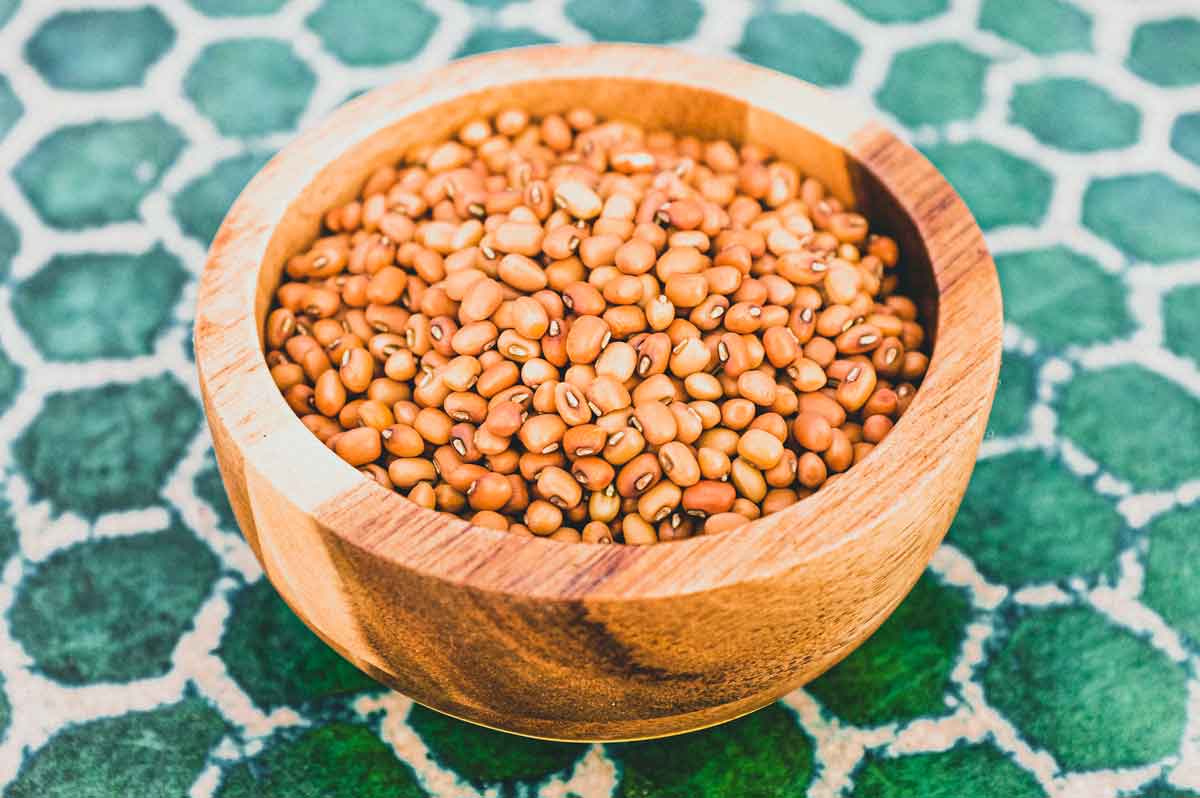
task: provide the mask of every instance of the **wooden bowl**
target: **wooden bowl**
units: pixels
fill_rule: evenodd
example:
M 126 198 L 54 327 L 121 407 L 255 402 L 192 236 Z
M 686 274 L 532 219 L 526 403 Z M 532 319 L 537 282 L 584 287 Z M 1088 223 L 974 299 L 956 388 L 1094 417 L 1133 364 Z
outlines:
M 226 490 L 247 539 L 281 596 L 322 639 L 371 676 L 427 706 L 472 722 L 529 736 L 573 740 L 612 740 L 664 736 L 713 725 L 758 709 L 822 673 L 853 650 L 883 622 L 915 583 L 952 520 L 972 470 L 995 389 L 1001 353 L 1002 312 L 997 277 L 979 229 L 956 192 L 923 156 L 854 107 L 796 79 L 748 65 L 656 48 L 604 46 L 530 48 L 476 57 L 382 88 L 350 103 L 284 149 L 250 182 L 219 229 L 202 279 L 195 328 L 196 356 L 207 416 Z M 579 105 L 654 127 L 763 144 L 863 209 L 874 227 L 896 236 L 904 253 L 906 286 L 935 328 L 930 369 L 908 412 L 873 453 L 838 481 L 790 508 L 728 533 L 645 547 L 577 544 L 514 536 L 416 506 L 371 481 L 327 450 L 294 416 L 271 381 L 259 335 L 285 260 L 315 238 L 324 209 L 352 198 L 372 169 L 395 162 L 416 145 L 451 135 L 467 119 L 516 105 L 539 115 Z

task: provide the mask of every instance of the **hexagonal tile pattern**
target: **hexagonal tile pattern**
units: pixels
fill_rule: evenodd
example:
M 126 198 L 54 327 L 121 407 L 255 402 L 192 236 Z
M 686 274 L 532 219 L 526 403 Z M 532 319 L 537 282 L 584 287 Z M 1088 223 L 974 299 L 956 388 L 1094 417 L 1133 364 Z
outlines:
M 1142 24 L 1134 33 L 1127 64 L 1130 70 L 1147 81 L 1160 85 L 1170 87 L 1200 84 L 1200 20 L 1182 16 Z
M 1130 798 L 1200 798 L 1200 792 L 1196 792 L 1191 790 L 1179 789 L 1160 781 L 1130 796 Z
M 983 141 L 968 141 L 961 143 L 946 143 L 927 148 L 924 153 L 943 173 L 966 202 L 981 227 L 985 230 L 1011 225 L 1034 225 L 1040 223 L 1048 208 L 1053 184 L 1052 176 L 1039 166 Z
M 321 39 L 325 47 L 344 63 L 357 66 L 381 65 L 410 59 L 422 49 L 438 24 L 438 16 L 417 0 L 326 0 L 305 22 Z
M 398 760 L 392 750 L 369 729 L 363 725 L 334 722 L 324 726 L 303 731 L 297 735 L 283 735 L 271 742 L 263 752 L 229 769 L 216 793 L 217 798 L 296 798 L 303 796 L 326 798 L 426 798 L 427 794 L 419 785 L 410 767 Z
M 170 670 L 170 657 L 181 635 L 191 627 L 193 616 L 211 588 L 219 567 L 215 555 L 178 522 L 167 530 L 88 542 L 57 552 L 31 572 L 20 585 L 11 613 L 12 633 L 32 658 L 38 670 L 65 684 L 93 684 L 159 676 Z
M 982 675 L 988 701 L 1009 718 L 1030 743 L 1053 754 L 1061 767 L 1083 771 L 1112 767 L 1137 767 L 1177 752 L 1186 722 L 1185 669 L 1128 631 L 1114 626 L 1086 608 L 1054 608 L 1030 613 L 1002 640 Z M 1122 729 L 1124 734 L 1111 734 L 1112 729 Z
M 172 208 L 184 232 L 206 245 L 210 243 L 227 211 L 248 182 L 267 162 L 271 157 L 268 153 L 251 151 L 220 161 L 207 173 L 190 181 L 172 200 Z
M 854 787 L 849 793 L 850 798 L 906 798 L 917 795 L 927 798 L 958 798 L 969 795 L 989 795 L 1006 798 L 1043 798 L 1046 794 L 1032 774 L 1023 770 L 1008 757 L 989 744 L 964 745 L 960 744 L 945 752 L 903 755 L 893 758 L 869 755 L 854 777 Z
M 174 377 L 163 375 L 127 384 L 111 383 L 99 388 L 49 394 L 41 412 L 14 443 L 14 459 L 33 488 L 35 498 L 49 498 L 56 512 L 73 511 L 92 518 L 104 512 L 142 507 L 155 503 L 164 478 L 173 467 L 200 423 L 200 409 L 187 391 Z
M 203 14 L 214 17 L 253 16 L 270 14 L 283 8 L 288 0 L 188 0 L 189 3 Z
M 841 86 L 849 81 L 862 49 L 861 45 L 851 36 L 821 19 L 806 13 L 764 13 L 749 19 L 735 52 L 749 61 L 784 72 L 814 83 L 827 86 Z M 799 48 L 796 42 L 805 42 L 805 46 Z
M 141 201 L 156 185 L 183 148 L 185 141 L 181 132 L 156 113 L 144 118 L 120 121 L 101 121 L 60 128 L 43 139 L 13 168 L 13 176 L 42 218 L 54 228 L 77 229 L 137 219 Z
M 1061 246 L 1006 254 L 995 257 L 1002 288 L 1006 317 L 1042 342 L 1054 346 L 1094 343 L 1121 337 L 1131 332 L 1135 325 L 1126 305 L 1127 293 L 1119 278 L 1106 272 L 1092 259 Z
M 1095 180 L 1088 188 L 1084 198 L 1083 223 L 1096 234 L 1110 241 L 1136 259 L 1158 263 L 1200 256 L 1200 227 L 1193 223 L 1200 213 L 1200 193 L 1179 183 L 1162 173 L 1143 173 Z
M 949 0 L 843 0 L 849 5 L 853 7 L 864 16 L 881 23 L 908 23 L 920 21 L 945 13 L 949 6 Z
M 4 139 L 25 111 L 23 105 L 13 90 L 10 82 L 4 75 L 0 75 L 0 140 Z
M 531 789 L 541 780 L 555 773 L 565 774 L 587 750 L 585 745 L 537 740 L 510 735 L 459 721 L 415 704 L 408 717 L 409 724 L 430 748 L 434 758 L 480 790 L 498 787 L 503 795 Z
M 685 39 L 694 33 L 703 14 L 703 8 L 697 0 L 627 0 L 621 3 L 609 4 L 596 3 L 591 0 L 568 0 L 565 10 L 568 19 L 599 41 L 629 41 L 641 43 L 665 43 Z
M 455 56 L 459 58 L 508 48 L 552 43 L 555 41 L 530 28 L 505 28 L 481 27 L 473 30 L 456 51 Z
M 20 4 L 20 0 L 0 0 L 0 27 L 4 26 L 15 13 Z
M 246 38 L 225 41 L 210 45 L 203 50 L 189 69 L 184 80 L 184 91 L 200 112 L 211 120 L 224 136 L 254 137 L 293 128 L 306 107 L 316 82 L 316 76 L 306 62 L 300 59 L 289 44 L 281 40 L 262 38 Z
M 1141 116 L 1135 105 L 1115 99 L 1110 93 L 1090 82 L 1079 78 L 1048 78 L 1034 82 L 1018 85 L 1014 90 L 1010 110 L 1013 122 L 1027 129 L 1042 143 L 1065 150 L 1083 152 L 1129 147 L 1139 139 Z
M 24 372 L 22 368 L 12 360 L 8 353 L 0 345 L 0 413 L 6 411 L 15 401 L 23 383 Z
M 0 676 L 0 735 L 3 735 L 8 729 L 11 723 L 12 706 L 4 689 L 5 685 L 4 679 Z
M 1067 51 L 1085 51 L 1091 49 L 1092 19 L 1087 13 L 1066 0 L 983 0 L 979 23 L 981 29 L 995 33 L 1018 44 L 1035 53 L 1045 55 Z
M 997 391 L 989 419 L 988 436 L 1004 436 L 1017 434 L 1026 428 L 1029 410 L 1036 396 L 1037 366 L 1031 359 L 1013 351 L 1006 351 L 1003 356 Z
M 12 260 L 20 248 L 21 236 L 16 226 L 0 211 L 0 283 L 8 277 Z
M 1080 576 L 1093 577 L 1112 566 L 1123 525 L 1112 501 L 1094 493 L 1062 464 L 1039 451 L 1020 451 L 979 462 L 948 539 L 970 556 L 981 573 L 990 580 L 1016 587 Z
M 197 496 L 202 500 L 208 503 L 216 514 L 220 525 L 223 530 L 236 533 L 239 529 L 235 514 L 228 500 L 215 459 L 210 452 L 203 469 L 199 471 L 193 481 L 193 486 Z
M 960 590 L 943 585 L 931 576 L 925 576 L 878 631 L 848 657 L 805 688 L 828 709 L 844 721 L 860 726 L 875 726 L 941 714 L 947 711 L 946 696 L 952 692 L 949 678 L 963 640 L 970 613 L 969 602 Z
M 0 35 L 9 57 L 0 74 L 0 194 L 0 424 L 0 602 L 0 795 L 9 798 L 206 795 L 224 798 L 542 796 L 561 798 L 789 797 L 818 792 L 841 798 L 1096 795 L 1106 798 L 1200 798 L 1200 767 L 1181 717 L 1200 685 L 1193 663 L 1174 664 L 1178 651 L 1200 657 L 1196 485 L 1200 475 L 1200 400 L 1191 368 L 1200 365 L 1200 226 L 1200 106 L 1188 94 L 1200 86 L 1200 11 L 1185 3 L 1123 3 L 1119 22 L 1103 2 L 1076 0 L 828 0 L 824 2 L 505 0 L 76 0 L 69 3 L 0 0 Z M 665 42 L 714 59 L 737 55 L 852 95 L 927 152 L 972 206 L 997 260 L 1006 313 L 1006 349 L 983 450 L 945 550 L 876 635 L 812 685 L 741 721 L 676 739 L 594 747 L 526 740 L 474 727 L 405 702 L 340 659 L 292 614 L 251 564 L 200 422 L 188 321 L 204 250 L 238 192 L 288 138 L 339 100 L 454 58 L 532 43 L 604 40 Z
M 264 579 L 241 589 L 231 601 L 231 615 L 218 651 L 232 676 L 261 708 L 267 709 L 288 704 L 297 705 L 334 696 L 348 695 L 370 689 L 379 689 L 379 685 L 333 651 L 316 637 L 290 610 Z M 289 651 L 287 658 L 279 658 L 279 651 Z
M 7 798 L 34 796 L 41 798 L 96 798 L 107 795 L 184 796 L 201 772 L 210 751 L 227 731 L 227 724 L 220 714 L 198 697 L 187 697 L 177 703 L 162 706 L 150 711 L 134 712 L 68 727 L 26 758 L 16 779 L 5 792 Z
M 0 482 L 0 563 L 7 562 L 9 558 L 17 552 L 18 546 L 18 532 L 10 503 L 3 492 L 7 487 L 4 482 Z
M 955 42 L 939 42 L 904 51 L 896 55 L 891 65 L 885 82 L 876 95 L 876 102 L 910 128 L 925 125 L 941 125 L 957 120 L 970 118 L 978 112 L 983 102 L 983 83 L 989 62 L 987 58 Z
M 1200 305 L 1200 285 L 1178 287 L 1166 295 L 1163 302 L 1164 322 L 1164 341 L 1167 348 L 1182 356 L 1190 358 L 1200 366 L 1200 316 L 1196 313 Z
M 652 796 L 659 798 L 720 798 L 737 795 L 804 795 L 812 779 L 814 766 L 812 742 L 786 709 L 776 704 L 720 727 L 664 739 L 609 745 L 605 749 L 622 767 L 616 798 L 638 798 Z
M 51 86 L 64 89 L 94 91 L 141 84 L 148 68 L 162 57 L 174 43 L 175 31 L 161 12 L 151 5 L 136 9 L 89 10 L 61 12 L 47 20 L 26 43 L 25 57 Z
M 1191 113 L 1183 114 L 1176 119 L 1171 132 L 1171 146 L 1179 154 L 1200 166 L 1200 111 Z
M 1136 365 L 1122 365 L 1099 371 L 1085 371 L 1077 375 L 1062 390 L 1057 406 L 1060 416 L 1061 433 L 1118 477 L 1143 490 L 1166 489 L 1200 473 L 1200 449 L 1192 444 L 1200 438 L 1200 400 L 1179 391 L 1165 378 Z M 1145 412 L 1147 407 L 1154 407 L 1154 413 Z
M 14 313 L 44 357 L 51 360 L 85 360 L 95 358 L 131 357 L 151 353 L 156 334 L 171 320 L 173 308 L 189 275 L 177 258 L 160 245 L 142 254 L 99 255 L 95 254 L 58 256 L 14 290 Z
M 1200 508 L 1193 507 L 1173 511 L 1155 520 L 1147 530 L 1148 547 L 1145 557 L 1145 570 L 1143 600 L 1170 624 L 1181 630 L 1196 650 L 1200 651 L 1200 580 L 1196 579 L 1195 571 L 1200 559 Z

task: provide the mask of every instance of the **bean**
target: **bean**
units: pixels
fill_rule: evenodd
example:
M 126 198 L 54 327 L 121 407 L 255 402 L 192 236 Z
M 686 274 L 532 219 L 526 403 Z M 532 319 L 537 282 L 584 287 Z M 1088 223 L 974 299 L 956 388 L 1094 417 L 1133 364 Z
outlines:
M 783 446 L 779 439 L 768 432 L 758 429 L 750 429 L 743 434 L 739 441 L 737 451 L 740 457 L 761 470 L 770 469 L 778 463 L 783 454 Z
M 661 479 L 662 472 L 656 456 L 648 451 L 638 455 L 622 466 L 617 475 L 615 484 L 618 492 L 622 497 L 635 497 L 646 491 Z
M 723 512 L 708 517 L 705 522 L 704 529 L 705 534 L 713 534 L 731 531 L 746 524 L 749 519 L 739 514 L 731 512 Z

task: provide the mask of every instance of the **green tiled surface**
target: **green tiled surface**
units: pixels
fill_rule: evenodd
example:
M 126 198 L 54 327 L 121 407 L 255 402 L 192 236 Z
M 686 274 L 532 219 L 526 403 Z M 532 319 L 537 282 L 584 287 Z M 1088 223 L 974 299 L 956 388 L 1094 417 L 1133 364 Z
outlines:
M 401 796 L 743 796 L 1193 798 L 1200 794 L 1200 226 L 1200 15 L 1185 4 L 1094 0 L 774 0 L 757 4 L 732 0 L 166 0 L 137 2 L 0 0 L 0 796 L 396 797 Z M 739 56 L 831 87 L 874 106 L 955 182 L 985 229 L 998 263 L 1007 311 L 1006 358 L 983 456 L 947 542 L 907 601 L 871 640 L 828 675 L 765 710 L 725 726 L 671 740 L 606 746 L 555 744 L 510 737 L 442 717 L 378 687 L 314 638 L 272 592 L 237 530 L 203 431 L 188 342 L 196 280 L 208 241 L 242 185 L 290 136 L 360 90 L 460 55 L 527 43 L 593 40 L 671 43 L 704 53 Z

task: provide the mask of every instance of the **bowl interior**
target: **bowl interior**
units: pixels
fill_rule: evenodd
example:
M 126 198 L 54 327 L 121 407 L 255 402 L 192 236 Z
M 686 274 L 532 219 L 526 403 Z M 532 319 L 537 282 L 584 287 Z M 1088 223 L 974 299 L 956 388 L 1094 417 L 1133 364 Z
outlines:
M 684 84 L 634 78 L 608 77 L 551 79 L 520 82 L 471 93 L 430 106 L 377 131 L 343 152 L 330 154 L 330 160 L 287 209 L 268 246 L 259 277 L 255 311 L 259 335 L 287 258 L 305 249 L 319 233 L 324 211 L 355 198 L 370 172 L 385 165 L 400 163 L 415 147 L 452 137 L 469 119 L 491 115 L 507 107 L 521 107 L 537 117 L 583 105 L 603 118 L 633 121 L 649 129 L 664 129 L 672 132 L 766 146 L 780 158 L 796 165 L 804 176 L 816 177 L 841 201 L 858 206 L 867 216 L 873 230 L 897 238 L 903 259 L 900 267 L 903 291 L 917 302 L 929 332 L 929 349 L 936 339 L 938 297 L 929 256 L 914 220 L 874 176 L 841 147 L 806 126 L 727 94 Z

